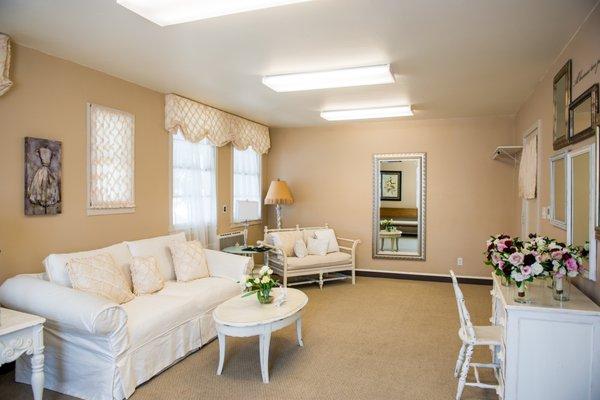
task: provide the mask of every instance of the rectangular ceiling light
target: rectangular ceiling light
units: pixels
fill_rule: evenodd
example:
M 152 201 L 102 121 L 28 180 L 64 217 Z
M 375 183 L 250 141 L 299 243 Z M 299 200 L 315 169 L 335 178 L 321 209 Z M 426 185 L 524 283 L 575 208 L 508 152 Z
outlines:
M 118 4 L 161 26 L 166 26 L 238 13 L 309 1 L 312 0 L 117 0 Z
M 384 118 L 397 117 L 412 116 L 413 114 L 410 104 L 406 106 L 398 106 L 375 108 L 344 110 L 325 111 L 321 112 L 321 117 L 329 121 L 355 120 Z
M 395 81 L 389 64 L 378 65 L 349 68 L 316 72 L 310 72 L 267 76 L 263 77 L 262 82 L 267 86 L 277 92 L 282 92 L 301 91 L 318 89 L 372 85 L 392 83 Z

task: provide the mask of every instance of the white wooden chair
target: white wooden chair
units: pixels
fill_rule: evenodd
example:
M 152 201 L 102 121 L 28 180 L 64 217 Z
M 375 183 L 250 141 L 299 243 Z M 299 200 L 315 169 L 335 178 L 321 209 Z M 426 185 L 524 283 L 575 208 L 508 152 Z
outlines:
M 458 284 L 457 278 L 451 269 L 450 272 L 455 293 L 459 316 L 461 326 L 458 333 L 461 340 L 463 342 L 458 356 L 454 373 L 455 377 L 459 377 L 456 400 L 460 400 L 465 386 L 470 386 L 489 389 L 494 389 L 498 395 L 502 395 L 500 385 L 487 384 L 480 381 L 478 368 L 492 368 L 498 381 L 498 365 L 493 363 L 486 364 L 482 363 L 471 363 L 474 347 L 478 345 L 487 346 L 501 346 L 501 328 L 496 326 L 473 326 L 465 302 L 463 294 Z M 470 367 L 473 367 L 475 382 L 467 382 L 467 377 Z

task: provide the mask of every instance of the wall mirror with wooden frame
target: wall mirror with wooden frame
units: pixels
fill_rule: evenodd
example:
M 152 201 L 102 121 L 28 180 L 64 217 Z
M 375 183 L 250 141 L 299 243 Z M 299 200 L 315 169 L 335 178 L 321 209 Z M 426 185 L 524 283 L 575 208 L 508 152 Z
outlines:
M 587 246 L 589 250 L 589 259 L 584 264 L 584 271 L 582 277 L 596 281 L 596 270 L 595 211 L 596 207 L 595 194 L 595 184 L 596 178 L 595 169 L 596 165 L 595 152 L 595 145 L 591 144 L 574 150 L 567 153 L 567 243 L 579 246 Z
M 566 153 L 563 152 L 550 158 L 550 220 L 551 224 L 559 228 L 566 230 L 567 196 L 566 180 L 567 176 L 566 159 Z
M 426 153 L 400 153 L 398 154 L 375 154 L 373 160 L 373 223 L 372 250 L 374 258 L 425 260 L 425 241 Z
M 571 101 L 571 79 L 572 75 L 571 68 L 572 63 L 569 59 L 566 64 L 561 68 L 555 76 L 553 82 L 554 123 L 553 132 L 553 147 L 555 151 L 568 145 L 569 119 L 569 105 Z
M 598 97 L 599 85 L 595 84 L 573 101 L 569 107 L 569 142 L 574 143 L 588 138 L 594 136 L 595 127 L 598 123 Z

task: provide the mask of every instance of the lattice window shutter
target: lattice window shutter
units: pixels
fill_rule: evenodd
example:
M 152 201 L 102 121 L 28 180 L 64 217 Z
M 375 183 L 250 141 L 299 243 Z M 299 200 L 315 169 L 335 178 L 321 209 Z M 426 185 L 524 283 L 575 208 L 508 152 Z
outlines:
M 134 116 L 128 113 L 94 104 L 89 104 L 89 209 L 107 209 L 130 208 L 135 207 L 134 196 Z

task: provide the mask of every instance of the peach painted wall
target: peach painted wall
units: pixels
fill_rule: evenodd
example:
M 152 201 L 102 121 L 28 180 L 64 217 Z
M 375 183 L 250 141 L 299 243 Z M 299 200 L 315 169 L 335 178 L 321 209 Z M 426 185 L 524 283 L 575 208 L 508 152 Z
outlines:
M 540 201 L 540 207 L 550 206 L 550 174 L 549 157 L 556 153 L 552 148 L 553 112 L 553 77 L 568 59 L 572 59 L 573 84 L 580 70 L 586 71 L 595 63 L 600 63 L 600 7 L 597 6 L 564 51 L 550 67 L 547 73 L 527 100 L 520 109 L 516 117 L 515 134 L 515 144 L 521 144 L 524 132 L 539 120 L 541 124 L 540 138 L 541 142 L 540 164 L 538 192 Z M 574 99 L 595 83 L 600 82 L 600 64 L 593 70 L 579 82 L 573 86 L 572 98 Z M 597 282 L 579 279 L 577 283 L 579 287 L 600 304 L 600 267 L 597 266 Z M 561 240 L 566 240 L 566 231 L 558 228 L 550 224 L 549 220 L 541 219 L 539 214 L 540 233 Z M 520 217 L 521 201 L 515 196 L 515 208 L 519 211 L 514 213 L 515 217 L 514 230 L 518 232 L 520 228 Z M 568 147 L 565 149 L 576 149 L 594 142 L 593 138 Z
M 514 140 L 513 117 L 487 117 L 485 118 L 400 121 L 331 124 L 323 127 L 271 129 L 272 148 L 268 160 L 268 171 L 271 178 L 281 178 L 287 180 L 295 199 L 294 205 L 283 206 L 284 226 L 330 224 L 340 236 L 361 239 L 357 262 L 358 268 L 433 274 L 447 274 L 452 267 L 461 275 L 489 277 L 489 268 L 483 265 L 482 251 L 488 235 L 513 229 L 514 213 L 514 165 L 492 160 L 491 155 L 498 145 L 510 144 Z M 372 219 L 372 155 L 378 153 L 398 153 L 403 152 L 427 152 L 427 211 L 426 218 L 427 260 L 423 262 L 373 259 L 371 255 Z M 464 267 L 456 268 L 456 257 L 464 257 Z
M 17 273 L 40 272 L 43 268 L 41 262 L 50 252 L 68 252 L 97 248 L 125 240 L 132 240 L 166 234 L 169 230 L 169 148 L 168 135 L 164 128 L 164 94 L 125 81 L 91 69 L 13 43 L 11 75 L 14 85 L 0 100 L 0 135 L 2 142 L 0 149 L 0 283 Z M 87 155 L 86 102 L 92 102 L 127 111 L 135 115 L 135 184 L 136 212 L 129 214 L 94 216 L 86 216 L 86 159 Z M 63 213 L 55 216 L 25 216 L 23 209 L 23 152 L 25 135 L 60 140 L 63 144 Z M 224 204 L 229 205 L 227 213 L 218 212 L 218 231 L 225 232 L 236 228 L 230 225 L 231 187 L 231 146 L 218 148 L 218 209 Z M 251 240 L 262 239 L 262 225 L 251 228 Z

